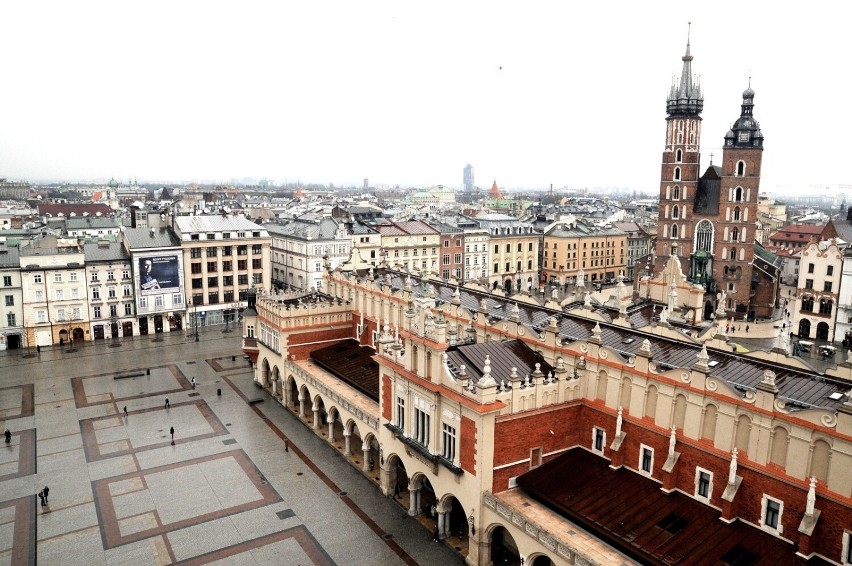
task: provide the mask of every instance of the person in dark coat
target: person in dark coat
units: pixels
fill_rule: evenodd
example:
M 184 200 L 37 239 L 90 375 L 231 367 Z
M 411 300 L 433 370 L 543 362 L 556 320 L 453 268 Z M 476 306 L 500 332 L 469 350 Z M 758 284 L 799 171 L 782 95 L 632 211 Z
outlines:
M 49 487 L 47 486 L 45 486 L 43 490 L 45 504 L 48 504 Z
M 37 494 L 40 500 L 40 504 L 43 508 L 46 504 L 45 503 L 44 493 L 42 489 L 38 494 Z
M 8 430 L 10 429 L 6 429 L 4 433 L 5 439 L 5 443 L 9 444 L 11 441 L 11 432 Z

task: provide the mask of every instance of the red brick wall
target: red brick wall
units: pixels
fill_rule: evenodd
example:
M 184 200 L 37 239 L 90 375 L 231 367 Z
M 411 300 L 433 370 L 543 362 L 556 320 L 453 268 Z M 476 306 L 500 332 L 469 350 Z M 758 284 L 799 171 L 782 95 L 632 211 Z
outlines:
M 381 397 L 382 416 L 387 421 L 392 421 L 392 413 L 391 413 L 393 404 L 392 399 L 392 392 L 391 377 L 383 373 L 381 383 L 382 388 Z
M 327 347 L 331 345 L 330 341 L 337 341 L 352 337 L 354 335 L 352 329 L 348 327 L 332 329 L 327 328 L 323 330 L 315 329 L 299 333 L 290 333 L 288 336 L 288 354 L 291 359 L 301 360 L 308 359 L 312 351 Z
M 460 443 L 460 465 L 462 469 L 474 476 L 476 475 L 476 454 L 477 430 L 475 421 L 462 415 L 461 420 Z
M 545 409 L 523 413 L 499 420 L 495 424 L 495 438 L 500 442 L 495 442 L 494 463 L 495 468 L 514 462 L 525 461 L 508 467 L 494 470 L 492 489 L 495 493 L 508 489 L 508 478 L 519 476 L 530 469 L 529 459 L 532 448 L 540 447 L 543 455 L 553 451 L 566 449 L 579 443 L 577 419 L 581 409 L 580 404 L 554 409 Z M 553 458 L 544 457 L 543 462 Z

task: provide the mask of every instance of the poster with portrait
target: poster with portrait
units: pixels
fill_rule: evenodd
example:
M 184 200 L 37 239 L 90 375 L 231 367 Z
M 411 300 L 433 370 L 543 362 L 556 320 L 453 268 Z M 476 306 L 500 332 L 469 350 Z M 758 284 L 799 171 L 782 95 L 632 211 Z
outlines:
M 178 256 L 172 256 L 156 256 L 139 258 L 138 262 L 139 274 L 139 289 L 141 295 L 151 295 L 165 293 L 180 292 L 180 269 Z

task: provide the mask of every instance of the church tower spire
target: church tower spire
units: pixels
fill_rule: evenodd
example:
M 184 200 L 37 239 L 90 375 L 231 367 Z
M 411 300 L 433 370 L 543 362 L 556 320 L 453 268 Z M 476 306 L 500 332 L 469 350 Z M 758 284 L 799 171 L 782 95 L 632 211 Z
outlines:
M 691 47 L 688 33 L 686 51 L 682 58 L 683 63 L 680 81 L 672 84 L 667 100 L 666 139 L 662 160 L 658 232 L 656 257 L 663 262 L 676 249 L 679 256 L 688 257 L 692 250 L 692 235 L 688 232 L 699 175 L 701 112 L 703 108 L 703 93 L 693 77 Z

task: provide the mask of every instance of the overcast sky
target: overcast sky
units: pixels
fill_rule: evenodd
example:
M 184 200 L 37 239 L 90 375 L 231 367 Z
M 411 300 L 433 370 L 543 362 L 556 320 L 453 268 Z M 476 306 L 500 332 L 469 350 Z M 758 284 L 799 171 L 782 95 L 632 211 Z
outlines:
M 752 2 L 324 2 L 24 2 L 0 2 L 0 85 L 0 177 L 30 180 L 138 179 L 156 181 L 227 180 L 245 178 L 360 185 L 365 176 L 374 184 L 461 186 L 463 165 L 473 163 L 478 186 L 489 187 L 495 178 L 501 187 L 622 187 L 657 192 L 665 128 L 665 101 L 673 75 L 679 76 L 690 20 L 693 69 L 705 92 L 701 169 L 708 165 L 710 152 L 720 156 L 723 136 L 740 111 L 741 95 L 752 75 L 756 115 L 765 136 L 762 189 L 823 187 L 852 182 L 845 136 L 850 132 L 848 25 L 833 5 L 814 2 L 785 6 Z

